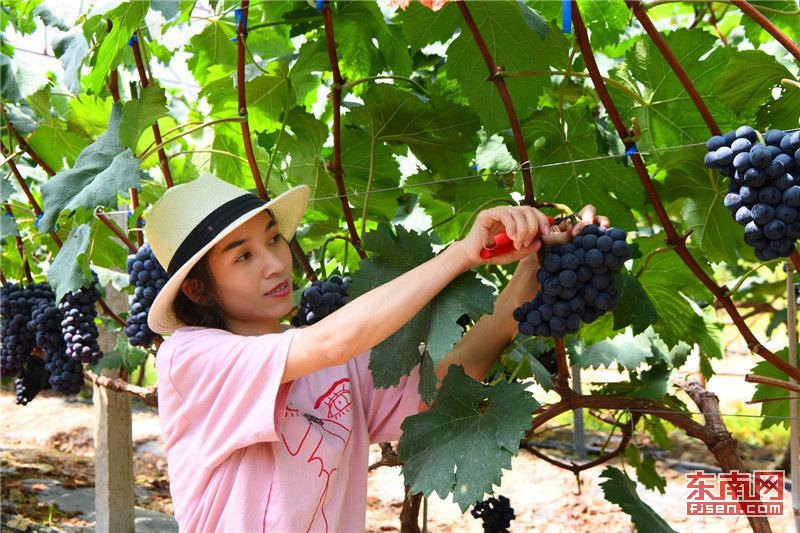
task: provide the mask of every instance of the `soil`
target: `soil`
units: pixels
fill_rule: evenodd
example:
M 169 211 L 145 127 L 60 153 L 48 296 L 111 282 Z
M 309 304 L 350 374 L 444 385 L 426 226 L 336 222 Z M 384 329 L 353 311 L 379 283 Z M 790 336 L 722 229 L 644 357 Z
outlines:
M 0 393 L 2 452 L 2 531 L 91 531 L 93 525 L 81 511 L 64 511 L 44 496 L 47 488 L 55 484 L 65 489 L 94 488 L 93 406 L 90 399 L 66 399 L 50 391 L 43 393 L 26 406 L 15 406 L 13 392 L 5 386 Z M 517 516 L 511 526 L 511 532 L 634 532 L 630 517 L 604 498 L 598 477 L 605 466 L 596 467 L 580 474 L 579 478 L 522 450 L 512 461 L 512 469 L 505 472 L 498 493 L 508 496 Z M 672 436 L 673 449 L 668 452 L 659 449 L 642 435 L 638 435 L 636 443 L 642 452 L 654 454 L 657 470 L 668 479 L 666 494 L 639 489 L 639 495 L 677 531 L 730 532 L 751 531 L 746 518 L 686 517 L 687 487 L 684 472 L 717 467 L 713 457 L 702 444 L 677 434 Z M 172 511 L 165 457 L 162 449 L 156 412 L 152 408 L 135 405 L 133 415 L 134 465 L 137 507 L 170 515 Z M 367 532 L 399 531 L 399 516 L 405 493 L 399 467 L 380 467 L 370 472 L 367 518 Z M 434 496 L 427 499 L 427 527 L 430 532 L 482 532 L 481 523 L 449 501 Z M 752 397 L 752 389 L 740 376 L 755 364 L 750 355 L 726 362 L 730 376 L 716 376 L 708 386 L 722 398 L 722 413 L 736 405 L 741 411 L 744 399 Z M 740 441 L 739 451 L 748 467 L 755 469 L 774 469 L 782 459 L 784 449 L 757 447 Z M 562 461 L 576 460 L 571 455 L 572 434 L 569 428 L 554 428 L 546 433 L 546 441 L 539 441 L 539 450 Z M 787 490 L 784 517 L 769 519 L 774 532 L 793 532 L 790 497 Z M 607 435 L 587 432 L 586 443 L 589 448 L 602 445 Z M 585 382 L 607 380 L 610 376 L 585 376 Z M 380 460 L 381 449 L 374 445 L 371 460 Z M 609 464 L 622 469 L 618 460 Z M 633 477 L 633 469 L 627 467 L 627 473 Z M 730 397 L 734 389 L 740 397 Z

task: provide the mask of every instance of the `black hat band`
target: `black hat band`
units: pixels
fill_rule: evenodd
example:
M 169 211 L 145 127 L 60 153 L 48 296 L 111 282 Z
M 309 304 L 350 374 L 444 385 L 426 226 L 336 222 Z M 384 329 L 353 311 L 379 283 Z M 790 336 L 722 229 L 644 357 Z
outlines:
M 232 223 L 244 214 L 266 205 L 265 201 L 250 193 L 246 193 L 223 204 L 207 215 L 185 238 L 173 256 L 167 269 L 167 273 L 171 276 Z

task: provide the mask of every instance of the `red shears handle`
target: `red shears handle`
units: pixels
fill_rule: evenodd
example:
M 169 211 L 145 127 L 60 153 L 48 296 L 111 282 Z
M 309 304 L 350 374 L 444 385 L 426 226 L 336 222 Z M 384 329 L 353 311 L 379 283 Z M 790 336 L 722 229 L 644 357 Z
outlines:
M 514 243 L 507 235 L 505 231 L 503 231 L 492 238 L 494 244 L 489 246 L 484 243 L 484 248 L 480 253 L 481 258 L 486 259 L 500 255 L 514 250 Z M 554 225 L 555 221 L 553 217 L 547 216 L 549 225 Z

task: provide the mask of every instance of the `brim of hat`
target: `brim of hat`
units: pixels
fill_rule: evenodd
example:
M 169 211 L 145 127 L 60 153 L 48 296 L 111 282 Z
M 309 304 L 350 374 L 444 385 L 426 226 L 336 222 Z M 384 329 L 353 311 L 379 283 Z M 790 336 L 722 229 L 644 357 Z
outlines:
M 238 227 L 265 210 L 269 210 L 274 213 L 280 233 L 289 241 L 293 238 L 305 212 L 309 196 L 309 190 L 307 186 L 301 185 L 288 190 L 265 204 L 242 215 L 194 255 L 172 275 L 156 297 L 148 313 L 148 325 L 153 332 L 166 335 L 170 334 L 180 327 L 185 326 L 173 312 L 173 303 L 179 291 L 184 280 L 196 263 L 215 245 Z

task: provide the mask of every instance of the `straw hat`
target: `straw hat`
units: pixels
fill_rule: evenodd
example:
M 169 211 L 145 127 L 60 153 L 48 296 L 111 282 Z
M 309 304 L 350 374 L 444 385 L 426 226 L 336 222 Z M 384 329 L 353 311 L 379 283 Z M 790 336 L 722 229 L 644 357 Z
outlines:
M 158 260 L 170 275 L 169 280 L 159 292 L 148 313 L 148 325 L 153 331 L 163 334 L 169 334 L 182 325 L 173 312 L 172 305 L 184 279 L 198 260 L 218 242 L 242 224 L 266 209 L 271 212 L 283 237 L 289 240 L 293 237 L 305 211 L 309 195 L 309 188 L 303 185 L 295 187 L 267 202 L 244 190 L 224 181 L 209 173 L 203 173 L 193 181 L 170 188 L 153 206 L 146 221 L 145 232 L 148 241 Z

